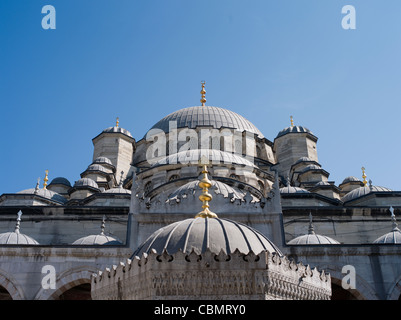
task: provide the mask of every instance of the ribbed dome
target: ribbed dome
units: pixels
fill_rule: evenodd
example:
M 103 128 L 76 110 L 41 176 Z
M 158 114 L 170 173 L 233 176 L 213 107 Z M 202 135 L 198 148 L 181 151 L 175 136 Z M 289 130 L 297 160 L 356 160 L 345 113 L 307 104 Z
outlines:
M 356 177 L 352 176 L 349 176 L 345 178 L 341 184 L 345 184 L 351 182 L 361 182 L 361 180 Z
M 5 233 L 1 233 L 0 236 L 0 245 L 7 244 L 30 245 L 36 245 L 40 244 L 37 241 L 30 237 L 26 235 L 19 232 L 7 232 Z
M 395 227 L 392 231 L 378 238 L 373 242 L 375 243 L 379 243 L 384 244 L 388 243 L 389 244 L 396 244 L 401 243 L 401 233 L 400 229 L 396 228 Z
M 214 128 L 219 129 L 225 127 L 232 129 L 236 129 L 239 131 L 247 131 L 259 135 L 259 137 L 263 138 L 262 133 L 249 121 L 242 116 L 232 111 L 218 107 L 208 106 L 197 106 L 193 107 L 190 107 L 178 110 L 168 115 L 155 124 L 151 129 L 157 128 L 167 132 L 169 131 L 169 121 L 177 121 L 177 128 L 196 128 L 196 126 L 211 126 Z
M 59 194 L 51 190 L 47 189 L 41 189 L 32 188 L 24 190 L 23 190 L 17 193 L 20 194 L 30 194 L 40 196 L 47 199 L 63 204 L 67 202 L 68 200 Z
M 288 242 L 288 244 L 304 244 L 308 245 L 311 244 L 339 244 L 339 242 L 327 236 L 320 235 L 316 234 L 307 234 L 295 238 Z
M 223 151 L 212 149 L 195 149 L 191 150 L 183 151 L 161 158 L 151 166 L 165 165 L 170 163 L 175 164 L 179 163 L 184 164 L 189 163 L 194 164 L 198 164 L 202 157 L 208 155 L 208 160 L 213 163 L 218 162 L 228 164 L 236 164 L 243 165 L 251 167 L 255 167 L 255 165 L 244 157 L 238 155 Z
M 287 134 L 292 133 L 308 133 L 313 134 L 310 130 L 305 127 L 301 126 L 291 126 L 284 129 L 279 132 L 276 138 L 278 138 Z
M 110 159 L 106 157 L 97 157 L 93 162 L 93 164 L 106 164 L 110 166 L 114 166 L 113 165 Z
M 0 235 L 0 245 L 37 245 L 38 243 L 37 241 L 30 237 L 20 232 L 20 225 L 22 213 L 21 209 L 16 216 L 18 216 L 17 221 L 14 232 L 10 232 L 2 233 Z
M 165 249 L 169 254 L 173 254 L 179 251 L 189 254 L 192 250 L 197 254 L 202 254 L 208 249 L 213 253 L 218 254 L 222 251 L 227 254 L 231 254 L 237 249 L 242 253 L 247 254 L 252 251 L 253 253 L 258 254 L 263 251 L 276 252 L 281 256 L 283 255 L 276 246 L 260 232 L 246 225 L 225 219 L 213 218 L 193 218 L 174 223 L 160 229 L 155 232 L 134 252 L 133 257 L 137 256 L 141 257 L 143 253 L 148 253 L 153 249 L 158 253 L 162 253 Z
M 73 242 L 73 245 L 117 245 L 122 244 L 120 241 L 113 237 L 104 235 L 105 234 L 99 234 L 97 235 L 91 235 L 83 237 Z
M 393 190 L 384 187 L 376 186 L 366 186 L 364 187 L 360 187 L 346 194 L 341 200 L 344 202 L 350 201 L 368 194 L 372 192 L 389 192 Z
M 213 191 L 216 194 L 221 194 L 226 198 L 230 196 L 234 197 L 236 199 L 243 199 L 247 193 L 246 191 L 230 186 L 222 182 L 214 180 L 210 180 L 212 185 L 209 191 Z M 169 195 L 168 199 L 171 200 L 184 198 L 188 195 L 193 195 L 197 190 L 201 190 L 199 186 L 199 181 L 195 180 L 187 183 L 184 185 L 178 188 L 173 192 Z M 254 200 L 259 200 L 254 197 L 253 196 Z
M 290 186 L 285 186 L 287 187 L 280 188 L 280 193 L 283 194 L 293 194 L 298 193 L 296 194 L 303 193 L 311 193 L 307 190 L 302 188 Z
M 98 184 L 93 180 L 89 178 L 82 178 L 75 182 L 74 187 L 83 188 L 89 187 L 98 189 Z
M 123 128 L 114 126 L 115 127 L 110 127 L 103 130 L 102 133 L 121 133 L 128 136 L 132 138 L 132 134 L 127 130 Z

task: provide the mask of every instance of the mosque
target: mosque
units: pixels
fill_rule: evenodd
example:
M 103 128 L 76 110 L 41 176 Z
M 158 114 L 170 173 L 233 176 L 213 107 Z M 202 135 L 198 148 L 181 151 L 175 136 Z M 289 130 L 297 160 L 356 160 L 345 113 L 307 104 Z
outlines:
M 42 185 L 39 178 L 35 187 L 0 195 L 0 299 L 7 300 L 176 299 L 319 300 L 399 300 L 401 295 L 401 234 L 396 218 L 401 212 L 401 192 L 368 182 L 365 167 L 360 178 L 346 175 L 341 182 L 330 181 L 330 174 L 318 160 L 317 145 L 318 138 L 308 128 L 294 124 L 294 120 L 271 141 L 247 119 L 228 109 L 206 105 L 206 83 L 202 82 L 200 106 L 187 107 L 169 114 L 156 123 L 147 133 L 137 140 L 129 130 L 120 127 L 118 117 L 115 125 L 105 129 L 93 138 L 93 158 L 72 183 L 65 177 L 48 178 L 51 173 L 46 170 Z

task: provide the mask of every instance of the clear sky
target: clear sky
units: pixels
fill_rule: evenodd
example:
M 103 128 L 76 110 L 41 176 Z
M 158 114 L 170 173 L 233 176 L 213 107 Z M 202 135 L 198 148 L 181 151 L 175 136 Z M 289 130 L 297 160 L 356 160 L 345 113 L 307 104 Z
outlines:
M 367 177 L 375 184 L 401 191 L 400 145 L 401 97 L 401 1 L 397 0 L 281 0 L 115 0 L 68 0 L 0 0 L 0 162 L 1 174 L 0 193 L 10 193 L 34 187 L 39 176 L 43 182 L 45 170 L 49 169 L 49 180 L 62 175 L 73 184 L 92 161 L 93 150 L 92 139 L 104 129 L 114 125 L 116 117 L 120 117 L 120 126 L 130 131 L 137 140 L 143 137 L 153 124 L 166 115 L 181 108 L 199 105 L 201 81 L 206 80 L 207 105 L 223 107 L 239 113 L 256 125 L 269 140 L 273 141 L 279 131 L 290 125 L 290 114 L 294 117 L 295 124 L 307 127 L 319 138 L 317 146 L 320 165 L 331 174 L 329 179 L 339 185 L 345 177 L 352 175 L 361 178 L 361 167 L 365 165 Z M 341 12 L 343 5 L 353 5 L 356 10 L 356 30 L 343 30 L 341 23 L 344 16 Z M 49 4 L 56 8 L 56 30 L 42 29 L 42 7 Z

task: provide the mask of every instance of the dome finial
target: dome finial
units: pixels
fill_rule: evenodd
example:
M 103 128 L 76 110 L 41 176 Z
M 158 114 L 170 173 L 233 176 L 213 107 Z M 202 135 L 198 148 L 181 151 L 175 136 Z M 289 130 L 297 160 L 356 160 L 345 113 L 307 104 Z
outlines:
M 34 193 L 37 194 L 39 190 L 40 181 L 40 177 L 38 177 L 37 182 Z
M 365 169 L 366 170 L 363 166 L 361 169 L 362 169 L 362 173 L 363 183 L 365 187 L 367 184 L 367 182 L 366 177 L 367 177 L 365 173 Z
M 105 225 L 105 219 L 106 219 L 105 215 L 103 215 L 101 227 L 101 235 L 104 235 Z
M 21 209 L 17 214 L 17 221 L 16 225 L 14 233 L 15 231 L 15 233 L 19 233 L 20 225 L 21 217 L 22 213 Z
M 116 120 L 116 126 L 118 129 L 119 125 L 119 117 L 117 117 Z
M 43 185 L 43 189 L 46 190 L 47 188 L 48 174 L 49 170 L 45 170 L 45 178 L 43 179 L 44 181 Z
M 293 117 L 291 114 L 290 119 L 291 127 L 295 126 L 294 125 Z
M 313 223 L 312 215 L 310 211 L 309 216 L 309 223 L 308 234 L 315 234 Z
M 201 217 L 202 218 L 217 218 L 217 215 L 209 210 L 209 203 L 213 198 L 211 194 L 209 194 L 208 189 L 212 186 L 211 182 L 208 178 L 207 173 L 208 175 L 207 163 L 208 165 L 208 160 L 203 156 L 200 161 L 200 164 L 204 165 L 203 166 L 202 175 L 203 173 L 203 177 L 200 181 L 198 186 L 202 188 L 202 193 L 199 197 L 203 204 L 202 206 L 203 210 L 196 215 L 195 218 Z
M 389 209 L 390 213 L 391 211 L 392 228 L 393 226 L 392 231 L 394 231 L 398 230 L 398 223 L 396 222 L 396 218 L 394 212 L 394 208 L 391 206 Z
M 123 185 L 123 179 L 124 171 L 121 171 L 120 182 L 119 183 L 119 187 L 122 187 Z
M 200 101 L 202 104 L 202 106 L 205 106 L 206 100 L 205 96 L 206 92 L 205 87 L 205 81 L 203 81 L 201 82 L 202 86 L 202 90 L 200 91 L 201 95 L 201 99 Z

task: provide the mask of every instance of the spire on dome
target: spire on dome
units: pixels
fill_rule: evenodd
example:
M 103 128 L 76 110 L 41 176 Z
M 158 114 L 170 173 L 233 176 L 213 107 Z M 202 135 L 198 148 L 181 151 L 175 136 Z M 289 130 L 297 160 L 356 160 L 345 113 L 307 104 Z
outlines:
M 399 230 L 397 220 L 396 222 L 396 218 L 394 212 L 394 208 L 391 206 L 389 209 L 389 210 L 391 213 L 392 227 L 392 231 L 396 231 Z
M 16 225 L 15 230 L 14 232 L 19 234 L 20 224 L 22 212 L 21 209 L 17 214 L 17 221 Z
M 46 190 L 47 188 L 46 189 L 47 185 L 47 181 L 49 180 L 48 178 L 48 174 L 49 170 L 45 170 L 45 176 L 44 180 L 43 189 Z
M 309 214 L 309 223 L 308 234 L 315 234 L 313 223 L 313 220 L 311 212 Z
M 106 218 L 104 214 L 103 217 L 101 227 L 101 235 L 104 235 L 105 225 L 105 220 Z
M 362 169 L 362 173 L 363 183 L 365 187 L 367 184 L 367 182 L 366 177 L 367 177 L 365 173 L 365 169 L 366 170 L 363 166 L 361 169 Z
M 294 125 L 293 117 L 291 114 L 290 118 L 290 122 L 292 128 Z
M 202 104 L 202 106 L 205 106 L 206 100 L 205 96 L 206 92 L 205 87 L 205 81 L 203 81 L 201 82 L 202 86 L 202 90 L 200 91 L 201 95 L 201 99 L 200 101 Z
M 117 117 L 116 120 L 116 126 L 118 129 L 119 125 L 119 117 Z
M 199 163 L 203 164 L 203 169 L 202 171 L 203 177 L 200 181 L 198 186 L 202 188 L 202 193 L 199 197 L 203 204 L 202 206 L 203 210 L 196 215 L 195 218 L 201 217 L 202 218 L 217 218 L 217 215 L 209 210 L 209 203 L 213 198 L 208 189 L 212 186 L 212 184 L 207 175 L 208 171 L 207 166 L 208 160 L 203 157 Z

